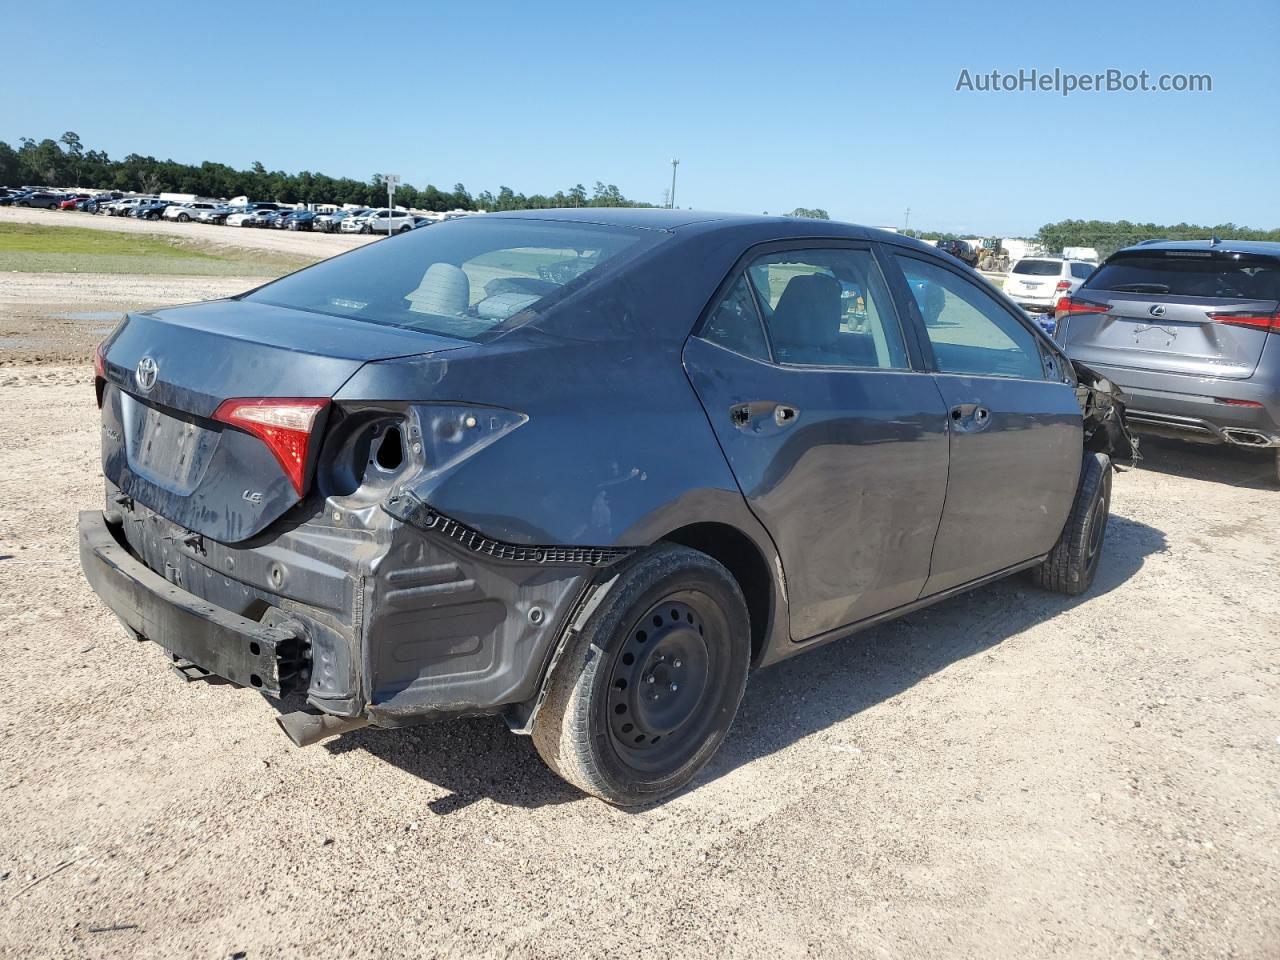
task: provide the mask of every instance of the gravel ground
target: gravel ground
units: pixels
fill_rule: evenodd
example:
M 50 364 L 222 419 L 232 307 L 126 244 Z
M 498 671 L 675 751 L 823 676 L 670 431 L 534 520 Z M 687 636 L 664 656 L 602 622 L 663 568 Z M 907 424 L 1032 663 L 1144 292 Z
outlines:
M 0 689 L 8 706 L 0 724 L 0 955 L 19 957 L 327 957 L 393 955 L 548 957 L 1276 957 L 1280 952 L 1280 497 L 1268 483 L 1268 462 L 1229 451 L 1149 444 L 1145 467 L 1117 476 L 1104 562 L 1094 591 L 1075 601 L 1006 581 L 756 674 L 724 751 L 687 791 L 654 809 L 627 813 L 578 795 L 543 768 L 529 744 L 492 719 L 456 722 L 401 732 L 364 731 L 299 751 L 274 727 L 272 706 L 250 690 L 183 682 L 166 670 L 158 648 L 129 641 L 77 573 L 75 510 L 99 505 L 97 420 L 87 368 L 25 365 L 0 372 Z

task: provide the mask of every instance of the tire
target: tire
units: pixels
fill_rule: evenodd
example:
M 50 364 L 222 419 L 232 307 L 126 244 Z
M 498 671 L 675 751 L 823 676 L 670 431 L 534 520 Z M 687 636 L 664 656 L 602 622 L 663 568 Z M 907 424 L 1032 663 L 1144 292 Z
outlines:
M 1086 452 L 1080 481 L 1068 520 L 1055 546 L 1043 563 L 1030 571 L 1033 582 L 1042 588 L 1070 596 L 1077 596 L 1088 590 L 1094 581 L 1102 552 L 1110 503 L 1112 477 L 1111 460 L 1106 454 Z
M 411 228 L 410 226 L 406 225 L 398 229 L 397 233 L 402 234 L 407 233 Z
M 534 721 L 532 736 L 537 752 L 556 774 L 585 792 L 618 806 L 653 802 L 684 787 L 717 750 L 730 729 L 743 693 L 750 659 L 750 623 L 739 584 L 722 565 L 705 554 L 679 545 L 661 544 L 636 556 L 619 572 L 615 583 L 580 632 L 571 633 L 548 682 L 546 698 Z
M 1275 479 L 1278 484 L 1280 484 L 1280 448 L 1277 448 L 1275 452 Z
M 186 223 L 190 222 L 190 216 L 185 213 L 181 213 L 175 218 L 181 223 Z

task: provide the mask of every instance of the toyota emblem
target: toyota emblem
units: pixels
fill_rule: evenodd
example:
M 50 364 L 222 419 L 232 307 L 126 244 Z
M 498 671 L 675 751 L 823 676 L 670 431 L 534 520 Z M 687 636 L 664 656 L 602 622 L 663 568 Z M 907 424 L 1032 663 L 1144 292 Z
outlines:
M 154 387 L 158 376 L 158 363 L 149 356 L 144 356 L 138 361 L 135 371 L 135 378 L 136 386 L 143 392 L 148 392 Z

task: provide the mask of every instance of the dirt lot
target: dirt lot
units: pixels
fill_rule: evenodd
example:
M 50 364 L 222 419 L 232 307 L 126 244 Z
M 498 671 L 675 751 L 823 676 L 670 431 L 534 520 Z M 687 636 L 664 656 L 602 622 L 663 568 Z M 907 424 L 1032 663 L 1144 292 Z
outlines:
M 545 957 L 1276 957 L 1280 951 L 1280 500 L 1267 461 L 1240 453 L 1149 443 L 1144 467 L 1117 477 L 1104 563 L 1094 591 L 1077 602 L 1007 581 L 754 675 L 727 747 L 688 791 L 654 809 L 626 813 L 577 794 L 544 769 L 527 740 L 509 735 L 497 719 L 459 722 L 401 732 L 365 731 L 299 751 L 273 725 L 273 706 L 252 691 L 183 682 L 167 670 L 157 647 L 131 642 L 78 576 L 75 511 L 100 505 L 97 420 L 88 366 L 19 363 L 0 367 L 0 691 L 0 957 L 326 957 L 371 955 Z M 43 295 L 0 276 L 0 294 L 15 300 Z M 138 279 L 103 296 L 144 296 Z

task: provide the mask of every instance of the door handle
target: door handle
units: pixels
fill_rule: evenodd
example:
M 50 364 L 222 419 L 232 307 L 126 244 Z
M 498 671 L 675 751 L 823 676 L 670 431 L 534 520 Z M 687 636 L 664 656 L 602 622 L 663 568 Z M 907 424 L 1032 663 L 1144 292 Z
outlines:
M 950 412 L 952 423 L 956 430 L 969 433 L 978 432 L 987 428 L 990 424 L 992 419 L 990 410 L 981 404 L 971 403 L 954 405 Z
M 754 401 L 734 405 L 729 409 L 730 419 L 735 427 L 741 430 L 748 430 L 754 433 L 770 433 L 777 429 L 788 427 L 798 419 L 800 413 L 798 408 L 789 404 L 766 401 Z

